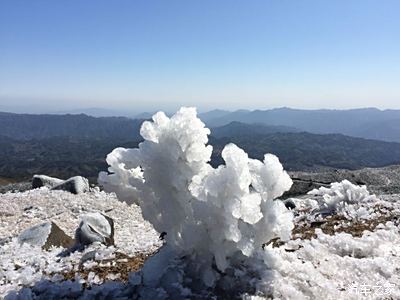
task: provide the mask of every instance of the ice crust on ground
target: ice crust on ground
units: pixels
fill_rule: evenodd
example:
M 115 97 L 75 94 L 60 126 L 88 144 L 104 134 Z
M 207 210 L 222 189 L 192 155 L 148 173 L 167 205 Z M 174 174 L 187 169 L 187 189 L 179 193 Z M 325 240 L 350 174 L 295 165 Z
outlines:
M 99 174 L 99 182 L 106 191 L 115 192 L 119 199 L 132 203 L 136 203 L 141 207 L 144 217 L 160 232 L 167 231 L 166 242 L 176 255 L 184 255 L 191 259 L 191 266 L 193 273 L 203 274 L 202 278 L 205 286 L 212 286 L 219 277 L 219 272 L 223 272 L 239 258 L 246 264 L 246 259 L 261 253 L 261 245 L 277 237 L 288 241 L 292 227 L 292 214 L 281 201 L 273 201 L 290 188 L 292 181 L 281 165 L 277 157 L 271 154 L 265 155 L 263 162 L 249 158 L 245 152 L 234 144 L 228 144 L 221 153 L 226 164 L 214 169 L 209 163 L 213 147 L 207 144 L 209 131 L 197 117 L 195 108 L 182 108 L 171 119 L 161 112 L 155 114 L 152 121 L 143 122 L 141 133 L 144 140 L 137 149 L 129 149 L 117 148 L 107 156 L 110 174 L 103 172 Z M 214 261 L 217 269 L 213 268 Z
M 389 221 L 374 232 L 365 231 L 363 237 L 357 238 L 345 233 L 341 233 L 331 236 L 318 231 L 317 239 L 307 240 L 297 239 L 284 246 L 271 249 L 270 254 L 276 263 L 273 267 L 272 285 L 274 286 L 273 297 L 279 299 L 381 299 L 385 298 L 392 299 L 400 299 L 400 239 L 399 228 Z M 287 251 L 287 247 L 298 248 L 298 251 Z
M 309 240 L 292 240 L 282 246 L 268 249 L 268 257 L 275 263 L 268 268 L 260 266 L 264 271 L 262 280 L 255 280 L 254 275 L 248 277 L 249 289 L 242 294 L 243 299 L 264 299 L 268 297 L 276 299 L 375 299 L 389 298 L 396 299 L 400 297 L 400 275 L 399 271 L 400 261 L 400 238 L 398 227 L 391 222 L 381 225 L 373 232 L 366 231 L 361 238 L 355 238 L 348 234 L 341 233 L 331 236 L 318 231 L 317 238 Z M 159 268 L 164 261 L 164 268 L 172 267 L 167 250 L 153 256 L 160 261 L 146 266 L 153 274 L 146 273 L 147 279 L 137 273 L 132 273 L 127 284 L 118 281 L 102 283 L 94 273 L 88 279 L 92 289 L 84 289 L 82 280 L 77 278 L 75 282 L 64 281 L 60 275 L 46 276 L 49 272 L 72 269 L 83 254 L 77 252 L 59 261 L 56 256 L 61 249 L 57 248 L 47 251 L 25 244 L 21 246 L 15 239 L 0 250 L 2 277 L 6 273 L 12 284 L 2 281 L 0 285 L 0 298 L 9 295 L 7 300 L 36 299 L 57 299 L 62 295 L 67 299 L 137 299 L 141 294 L 143 299 L 150 295 L 154 299 L 168 299 L 162 285 L 169 285 L 164 277 L 162 282 L 155 282 L 157 288 L 149 288 L 152 279 L 162 275 Z M 198 299 L 209 299 L 216 295 L 186 289 L 176 284 L 176 299 L 193 298 L 198 295 Z M 175 283 L 184 282 L 184 266 L 175 261 L 176 267 L 167 278 Z M 115 250 L 111 247 L 103 247 L 97 251 L 104 257 L 113 257 Z M 238 266 L 235 271 L 237 277 L 244 270 Z M 398 202 L 387 202 L 392 204 L 394 209 L 399 209 Z M 238 282 L 234 280 L 232 289 L 237 288 Z M 15 263 L 23 267 L 16 270 Z M 19 290 L 22 285 L 28 288 Z M 298 249 L 295 251 L 287 251 L 287 249 Z M 20 294 L 11 293 L 12 289 Z M 254 283 L 257 289 L 251 289 Z M 88 248 L 85 253 L 93 250 Z M 87 267 L 94 262 L 88 262 Z M 400 195 L 395 195 L 399 199 Z

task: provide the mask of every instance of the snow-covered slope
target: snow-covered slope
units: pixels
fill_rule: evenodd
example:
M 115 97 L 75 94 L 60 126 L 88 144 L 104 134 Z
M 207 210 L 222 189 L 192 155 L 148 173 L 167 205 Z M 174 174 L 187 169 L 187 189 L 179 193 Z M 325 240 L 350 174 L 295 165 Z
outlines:
M 56 299 L 62 294 L 68 299 L 92 299 L 96 296 L 103 300 L 107 295 L 123 295 L 128 296 L 137 291 L 138 279 L 132 275 L 129 282 L 121 281 L 118 268 L 106 275 L 100 273 L 98 266 L 116 260 L 118 251 L 133 256 L 139 253 L 150 253 L 161 246 L 158 236 L 150 224 L 143 220 L 139 207 L 135 205 L 129 206 L 118 201 L 114 195 L 96 191 L 79 195 L 74 195 L 61 191 L 50 191 L 44 188 L 21 193 L 9 193 L 0 195 L 0 239 L 15 236 L 23 229 L 47 220 L 53 220 L 71 236 L 78 223 L 80 214 L 89 211 L 102 211 L 114 218 L 116 246 L 97 250 L 96 260 L 84 262 L 84 271 L 78 269 L 82 257 L 93 249 L 87 249 L 84 253 L 76 252 L 69 257 L 60 259 L 57 255 L 63 250 L 56 248 L 46 251 L 26 245 L 20 246 L 15 239 L 3 242 L 0 251 L 0 299 L 8 295 L 8 299 L 30 299 L 28 295 L 34 295 L 39 299 Z M 400 297 L 400 238 L 397 220 L 400 213 L 400 195 L 383 195 L 374 202 L 364 202 L 359 206 L 364 208 L 368 213 L 357 223 L 337 217 L 324 223 L 320 216 L 313 214 L 309 211 L 317 196 L 303 196 L 312 200 L 296 199 L 299 208 L 295 210 L 295 228 L 292 240 L 287 243 L 272 243 L 267 246 L 268 254 L 275 263 L 270 270 L 265 270 L 264 286 L 257 290 L 269 291 L 268 295 L 279 299 L 360 299 L 369 297 L 373 299 L 383 298 L 396 299 Z M 74 279 L 71 274 L 82 274 L 76 277 L 77 281 L 67 281 L 62 274 L 69 279 Z M 364 231 L 358 227 L 363 224 L 372 231 Z M 257 293 L 254 288 L 249 288 L 248 295 Z M 333 236 L 330 228 L 335 227 L 337 232 Z M 94 285 L 91 289 L 82 289 L 86 285 Z M 104 284 L 104 278 L 115 281 Z M 11 291 L 19 291 L 19 296 L 14 295 Z M 378 212 L 373 210 L 374 206 L 380 208 Z

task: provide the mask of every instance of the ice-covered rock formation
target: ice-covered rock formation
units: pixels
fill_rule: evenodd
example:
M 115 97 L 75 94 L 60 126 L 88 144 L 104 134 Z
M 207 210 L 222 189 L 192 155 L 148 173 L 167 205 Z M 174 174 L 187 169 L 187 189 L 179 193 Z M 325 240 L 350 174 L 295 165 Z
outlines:
M 54 190 L 63 190 L 68 191 L 74 194 L 78 194 L 82 193 L 87 192 L 90 190 L 89 183 L 88 179 L 84 177 L 80 176 L 75 176 L 63 181 L 57 185 L 52 188 Z
M 250 159 L 244 151 L 233 144 L 227 145 L 221 153 L 226 164 L 215 169 L 209 163 L 213 147 L 207 144 L 209 131 L 197 117 L 195 108 L 182 108 L 170 119 L 162 112 L 155 114 L 152 121 L 144 122 L 140 131 L 144 139 L 137 149 L 118 148 L 108 155 L 109 173 L 103 172 L 99 174 L 99 182 L 106 191 L 115 192 L 120 200 L 140 205 L 144 217 L 160 232 L 167 232 L 165 238 L 170 251 L 178 256 L 185 256 L 190 262 L 190 268 L 192 273 L 202 277 L 204 284 L 211 287 L 227 268 L 239 264 L 244 264 L 260 254 L 262 244 L 274 238 L 289 239 L 292 227 L 292 215 L 281 201 L 273 201 L 290 188 L 292 182 L 275 155 L 266 154 L 263 161 Z
M 62 183 L 63 181 L 63 180 L 56 178 L 44 175 L 37 175 L 37 174 L 33 176 L 32 181 L 32 189 L 39 188 L 44 186 L 50 188 L 52 188 Z

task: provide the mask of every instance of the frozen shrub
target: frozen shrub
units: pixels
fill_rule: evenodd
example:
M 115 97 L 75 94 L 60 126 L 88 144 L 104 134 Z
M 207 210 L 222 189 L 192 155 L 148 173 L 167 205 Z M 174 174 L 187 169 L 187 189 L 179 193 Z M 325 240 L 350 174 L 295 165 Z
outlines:
M 137 204 L 141 207 L 143 215 L 159 232 L 167 232 L 166 239 L 170 252 L 177 256 L 186 258 L 191 273 L 202 277 L 204 284 L 213 286 L 220 273 L 237 264 L 246 265 L 261 253 L 261 245 L 276 237 L 288 240 L 293 227 L 292 215 L 281 201 L 273 201 L 291 187 L 292 182 L 275 155 L 266 154 L 263 162 L 249 158 L 245 152 L 233 144 L 226 145 L 221 154 L 226 164 L 214 169 L 209 163 L 213 147 L 207 144 L 209 131 L 197 117 L 195 108 L 182 108 L 171 119 L 161 112 L 155 114 L 152 121 L 144 122 L 140 131 L 144 139 L 137 149 L 128 149 L 118 148 L 108 155 L 109 173 L 103 172 L 99 174 L 99 182 L 108 192 L 115 192 L 120 200 Z
M 319 206 L 319 210 L 323 212 L 328 213 L 345 212 L 363 202 L 367 202 L 374 201 L 377 199 L 375 195 L 371 195 L 365 186 L 360 186 L 352 184 L 349 180 L 344 180 L 341 182 L 333 182 L 329 188 L 323 187 L 313 190 L 308 193 L 310 195 L 316 196 Z

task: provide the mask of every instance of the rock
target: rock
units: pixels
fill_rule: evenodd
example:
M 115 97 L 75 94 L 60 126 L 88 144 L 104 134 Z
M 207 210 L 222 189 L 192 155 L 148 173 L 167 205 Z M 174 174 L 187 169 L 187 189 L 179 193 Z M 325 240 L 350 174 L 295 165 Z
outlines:
M 88 179 L 81 176 L 72 177 L 64 181 L 60 179 L 51 177 L 44 175 L 34 175 L 32 181 L 32 188 L 39 188 L 44 186 L 54 190 L 61 190 L 68 191 L 74 194 L 77 194 L 89 191 L 90 190 L 89 183 Z
M 77 243 L 83 245 L 89 245 L 95 242 L 99 242 L 108 246 L 114 245 L 114 222 L 111 218 L 100 213 L 96 212 L 97 213 L 90 213 L 86 214 L 81 217 L 81 221 L 79 226 L 75 233 L 75 238 Z
M 52 188 L 62 183 L 63 181 L 63 180 L 44 175 L 34 175 L 32 179 L 32 189 L 39 188 L 44 186 L 50 188 Z
M 39 224 L 25 230 L 18 236 L 18 240 L 21 244 L 23 243 L 27 243 L 34 246 L 39 246 L 43 249 L 47 250 L 53 246 L 58 247 L 68 248 L 74 245 L 74 240 L 70 237 L 61 229 L 53 222 L 49 222 L 45 223 Z
M 312 179 L 308 179 L 292 178 L 293 183 L 289 191 L 285 192 L 281 198 L 285 199 L 287 198 L 294 197 L 307 194 L 308 192 L 314 189 L 317 189 L 323 186 L 325 187 L 329 187 L 330 182 L 325 182 L 313 181 Z
M 68 179 L 53 187 L 52 189 L 55 190 L 61 190 L 68 191 L 74 194 L 77 194 L 87 192 L 90 190 L 89 183 L 88 179 L 85 178 L 81 176 L 76 176 Z
M 285 194 L 283 198 L 287 198 L 305 194 L 312 189 L 321 187 L 322 186 L 329 186 L 330 183 L 335 182 L 340 182 L 344 180 L 347 180 L 354 184 L 361 185 L 366 185 L 371 192 L 379 194 L 389 194 L 400 193 L 400 165 L 393 165 L 381 168 L 366 168 L 358 170 L 336 170 L 316 172 L 289 172 L 293 181 L 293 185 L 290 191 Z
M 283 200 L 284 205 L 285 203 L 286 208 L 290 209 L 292 210 L 296 208 L 296 206 L 295 202 L 291 199 L 285 199 L 287 200 Z

